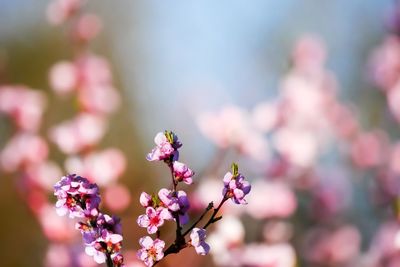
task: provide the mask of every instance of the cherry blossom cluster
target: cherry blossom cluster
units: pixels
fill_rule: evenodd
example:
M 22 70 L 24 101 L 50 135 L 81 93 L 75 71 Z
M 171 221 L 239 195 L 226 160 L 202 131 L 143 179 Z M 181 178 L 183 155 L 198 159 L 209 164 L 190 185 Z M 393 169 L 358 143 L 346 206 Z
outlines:
M 147 229 L 147 234 L 156 234 L 155 240 L 148 236 L 143 237 L 138 241 L 142 248 L 138 250 L 137 257 L 144 262 L 146 266 L 153 266 L 166 256 L 172 253 L 177 253 L 181 250 L 187 247 L 193 247 L 198 255 L 207 255 L 211 247 L 206 242 L 206 228 L 211 224 L 220 220 L 222 216 L 217 216 L 218 212 L 226 201 L 230 199 L 237 204 L 247 204 L 245 197 L 251 190 L 249 182 L 245 180 L 244 176 L 238 172 L 238 166 L 232 163 L 232 172 L 227 172 L 223 180 L 222 200 L 218 206 L 214 208 L 213 202 L 210 202 L 202 215 L 187 230 L 183 231 L 183 226 L 189 223 L 189 219 L 188 212 L 190 208 L 189 198 L 184 190 L 177 190 L 178 185 L 182 182 L 188 185 L 192 184 L 192 178 L 195 173 L 185 164 L 179 161 L 179 149 L 182 145 L 177 136 L 171 131 L 159 132 L 154 139 L 156 146 L 146 157 L 148 161 L 162 161 L 169 167 L 172 181 L 170 189 L 166 188 L 160 189 L 157 194 L 149 194 L 143 191 L 140 196 L 140 203 L 145 209 L 145 214 L 139 216 L 137 220 L 138 225 Z M 174 221 L 176 225 L 176 234 L 175 239 L 169 247 L 165 248 L 166 244 L 161 238 L 161 231 L 159 228 L 167 221 Z M 203 218 L 213 208 L 213 213 L 203 227 L 197 227 Z
M 80 176 L 74 174 L 70 174 L 61 178 L 61 180 L 54 185 L 54 194 L 58 199 L 56 205 L 57 212 L 60 216 L 69 215 L 70 218 L 79 218 L 84 219 L 76 224 L 76 228 L 81 232 L 85 245 L 85 251 L 89 256 L 93 256 L 94 260 L 98 263 L 107 263 L 107 267 L 116 267 L 123 266 L 123 257 L 120 252 L 123 238 L 121 230 L 120 219 L 116 216 L 111 217 L 100 212 L 99 207 L 101 201 L 99 193 L 99 189 L 97 185 Z

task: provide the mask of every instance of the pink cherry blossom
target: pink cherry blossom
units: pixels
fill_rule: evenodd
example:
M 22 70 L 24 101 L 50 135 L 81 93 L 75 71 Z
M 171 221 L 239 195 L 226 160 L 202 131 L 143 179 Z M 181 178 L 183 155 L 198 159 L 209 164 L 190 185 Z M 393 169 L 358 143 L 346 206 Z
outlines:
M 178 181 L 182 181 L 187 184 L 189 185 L 193 182 L 191 177 L 195 174 L 194 173 L 188 166 L 183 163 L 176 161 L 174 161 L 173 164 L 173 170 L 175 178 Z
M 111 257 L 112 261 L 115 257 L 121 257 L 119 252 L 121 248 L 121 243 L 123 239 L 122 235 L 117 234 L 104 230 L 102 233 L 101 237 L 97 238 L 95 242 L 86 246 L 85 249 L 86 254 L 93 257 L 94 261 L 100 264 L 106 261 L 106 253 L 111 253 Z M 123 260 L 123 258 L 119 259 L 118 258 L 118 262 Z M 120 264 L 115 266 L 121 266 Z
M 145 192 L 142 192 L 140 196 L 140 204 L 144 207 L 146 208 L 153 205 L 152 196 Z
M 154 141 L 156 145 L 156 147 L 146 156 L 147 160 L 152 161 L 156 161 L 167 160 L 171 158 L 174 160 L 178 160 L 179 155 L 178 148 L 181 147 L 181 143 L 179 142 L 177 137 L 174 133 L 165 131 L 167 132 L 164 132 L 166 133 L 160 132 L 155 136 Z M 170 136 L 170 138 L 167 137 Z
M 74 174 L 64 176 L 64 177 L 54 185 L 54 195 L 58 198 L 56 205 L 57 213 L 61 216 L 68 214 L 70 218 L 79 217 L 83 217 L 87 216 L 89 217 L 98 215 L 98 209 L 100 202 L 99 190 L 96 184 L 90 183 L 87 179 Z
M 175 196 L 172 190 L 169 190 L 165 188 L 163 188 L 159 190 L 158 195 L 159 198 L 168 209 L 172 211 L 178 211 L 180 207 L 178 201 L 177 197 Z
M 207 255 L 210 249 L 210 246 L 205 242 L 206 234 L 206 230 L 204 229 L 197 228 L 193 228 L 190 234 L 190 243 L 195 249 L 197 254 L 202 255 Z
M 234 203 L 239 204 L 247 204 L 247 202 L 244 198 L 250 191 L 251 190 L 251 186 L 249 182 L 244 180 L 246 179 L 240 174 L 235 175 L 230 172 L 227 172 L 224 177 L 223 180 L 224 184 L 224 188 L 222 194 L 228 198 L 230 198 Z
M 139 243 L 142 247 L 142 248 L 138 250 L 137 254 L 138 258 L 144 262 L 146 266 L 150 267 L 154 265 L 154 263 L 161 260 L 164 256 L 163 250 L 165 246 L 165 242 L 163 240 L 157 239 L 153 240 L 151 237 L 147 236 L 140 238 Z
M 181 224 L 186 224 L 189 220 L 189 218 L 187 212 L 190 207 L 190 204 L 187 195 L 184 191 L 180 190 L 176 192 L 164 188 L 159 191 L 158 196 L 161 201 L 162 201 L 163 205 L 167 207 L 171 212 L 175 212 L 178 214 L 180 221 Z
M 106 260 L 106 255 L 102 252 L 98 250 L 93 246 L 89 246 L 85 247 L 85 253 L 89 256 L 93 257 L 94 261 L 99 264 L 101 264 L 105 262 Z
M 146 210 L 146 214 L 142 215 L 139 216 L 137 220 L 138 225 L 142 227 L 146 227 L 149 234 L 153 234 L 157 232 L 158 231 L 158 227 L 162 226 L 164 223 L 164 219 L 169 218 L 169 212 L 167 209 L 163 208 L 159 208 L 155 209 L 152 207 L 147 207 Z

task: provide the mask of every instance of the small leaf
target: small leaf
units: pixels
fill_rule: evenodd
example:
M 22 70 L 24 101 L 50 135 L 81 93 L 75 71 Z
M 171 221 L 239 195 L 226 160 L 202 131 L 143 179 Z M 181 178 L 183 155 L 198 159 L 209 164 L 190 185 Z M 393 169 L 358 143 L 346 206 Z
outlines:
M 232 163 L 231 170 L 232 170 L 232 174 L 234 177 L 238 176 L 239 172 L 238 174 L 238 165 L 236 163 Z

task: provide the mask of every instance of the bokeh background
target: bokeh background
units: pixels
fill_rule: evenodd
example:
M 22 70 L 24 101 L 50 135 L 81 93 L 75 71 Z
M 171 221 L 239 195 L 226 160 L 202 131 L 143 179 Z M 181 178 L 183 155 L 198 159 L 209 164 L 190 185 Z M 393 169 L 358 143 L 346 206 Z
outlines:
M 145 155 L 152 149 L 154 134 L 165 129 L 175 131 L 183 143 L 181 159 L 197 172 L 195 185 L 188 190 L 197 194 L 197 198 L 209 198 L 210 191 L 220 190 L 210 177 L 222 177 L 233 159 L 243 165 L 243 173 L 253 182 L 264 180 L 284 186 L 295 198 L 293 212 L 257 216 L 228 209 L 227 213 L 241 218 L 246 234 L 237 233 L 238 238 L 219 246 L 234 252 L 234 256 L 224 252 L 198 259 L 191 250 L 180 256 L 173 256 L 160 266 L 185 266 L 182 261 L 190 259 L 196 266 L 236 266 L 229 260 L 249 256 L 244 244 L 266 244 L 272 248 L 277 244 L 291 244 L 296 257 L 286 250 L 260 251 L 261 255 L 282 255 L 286 259 L 292 257 L 298 266 L 397 266 L 400 242 L 376 237 L 382 226 L 390 223 L 393 238 L 397 232 L 396 209 L 392 209 L 400 191 L 391 195 L 384 190 L 385 202 L 374 202 L 375 190 L 383 182 L 375 178 L 388 170 L 389 156 L 374 164 L 363 164 L 365 158 L 376 152 L 368 149 L 383 146 L 379 153 L 389 155 L 400 134 L 396 103 L 388 105 L 387 89 L 378 90 L 382 84 L 377 82 L 371 68 L 373 54 L 389 35 L 396 33 L 396 2 L 391 0 L 369 1 L 362 0 L 348 1 L 309 0 L 251 1 L 116 1 L 96 0 L 85 3 L 83 10 L 97 15 L 101 21 L 102 29 L 96 39 L 90 40 L 90 51 L 107 59 L 120 100 L 119 108 L 108 117 L 108 128 L 97 149 L 112 147 L 123 153 L 126 160 L 126 169 L 110 184 L 105 184 L 104 189 L 117 185 L 126 195 L 128 205 L 115 208 L 110 204 L 104 208 L 122 217 L 124 244 L 130 258 L 139 247 L 137 240 L 146 232 L 137 226 L 136 219 L 143 211 L 137 200 L 142 191 L 150 192 L 168 184 L 168 170 L 161 164 L 146 162 Z M 309 165 L 300 167 L 283 152 L 272 144 L 267 147 L 257 142 L 243 145 L 267 149 L 267 155 L 247 153 L 234 142 L 219 142 L 212 138 L 219 131 L 205 128 L 219 128 L 211 120 L 201 123 L 204 113 L 216 118 L 219 111 L 231 106 L 250 117 L 260 103 L 275 103 L 286 98 L 282 91 L 285 79 L 295 67 L 293 52 L 299 40 L 310 37 L 311 55 L 326 54 L 326 62 L 322 58 L 320 68 L 334 76 L 335 99 L 350 107 L 353 113 L 344 116 L 356 118 L 360 137 L 364 131 L 374 136 L 364 142 L 357 156 L 352 148 L 358 137 L 345 141 L 336 139 Z M 39 134 L 48 140 L 51 127 L 74 116 L 79 110 L 73 98 L 58 97 L 49 81 L 49 72 L 56 62 L 73 59 L 75 51 L 68 32 L 68 24 L 52 26 L 45 17 L 50 0 L 0 0 L 0 85 L 24 85 L 46 94 L 47 104 Z M 0 182 L 0 208 L 3 216 L 0 222 L 0 257 L 2 266 L 55 266 L 48 262 L 49 246 L 62 244 L 62 238 L 51 239 L 42 232 L 47 228 L 38 219 L 27 195 L 31 189 L 20 170 L 2 171 Z M 3 113 L 0 118 L 0 149 L 4 149 L 16 131 L 10 114 Z M 340 185 L 341 190 L 331 190 L 332 184 L 317 182 L 305 190 L 309 182 L 294 183 L 291 176 L 320 176 Z M 62 167 L 66 157 L 54 142 L 49 141 L 49 158 Z M 283 157 L 292 170 L 272 178 L 271 169 Z M 275 265 L 251 262 L 237 263 L 243 266 L 293 266 L 292 262 L 276 261 Z M 254 201 L 267 202 L 280 188 L 266 188 L 260 192 L 265 198 Z M 319 215 L 341 199 L 349 199 L 343 208 L 335 208 L 330 215 Z M 356 247 L 344 247 L 353 253 L 338 256 L 332 251 L 345 250 L 343 246 L 352 240 Z M 397 188 L 400 176 L 391 170 L 390 186 Z M 274 129 L 263 133 L 269 143 L 274 143 Z M 288 144 L 307 141 L 291 140 L 290 133 L 282 142 Z M 300 93 L 296 96 L 307 105 L 309 96 Z M 275 200 L 273 209 L 285 204 L 282 199 Z M 235 110 L 226 116 L 228 120 L 238 118 Z M 396 46 L 388 58 L 399 56 Z M 49 203 L 56 202 L 50 191 L 47 195 Z M 374 248 L 379 246 L 392 248 L 389 252 Z M 325 243 L 319 240 L 329 240 L 319 248 L 309 244 Z M 279 236 L 274 241 L 268 229 Z M 55 254 L 64 255 L 65 250 L 59 248 Z M 306 153 L 308 148 L 299 148 L 298 153 Z M 237 127 L 247 127 L 245 122 L 242 126 L 238 120 Z M 249 134 L 245 139 L 259 138 Z M 70 262 L 66 266 L 76 266 Z

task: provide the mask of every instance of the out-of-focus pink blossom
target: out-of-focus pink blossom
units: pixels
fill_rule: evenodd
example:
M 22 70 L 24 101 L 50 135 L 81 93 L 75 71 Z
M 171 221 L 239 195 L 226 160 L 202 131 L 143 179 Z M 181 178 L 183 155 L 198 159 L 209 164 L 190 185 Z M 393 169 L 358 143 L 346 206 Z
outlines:
M 292 54 L 293 61 L 295 66 L 295 68 L 309 72 L 313 72 L 318 71 L 322 69 L 326 59 L 325 45 L 322 40 L 315 36 L 309 35 L 303 35 L 297 42 Z
M 267 266 L 274 267 L 291 267 L 295 266 L 296 260 L 296 256 L 295 252 L 293 248 L 290 244 L 286 243 L 272 245 L 262 244 L 256 244 L 252 243 L 245 246 L 241 252 L 240 261 L 242 266 L 246 266 L 263 267 Z
M 293 128 L 282 128 L 275 133 L 274 139 L 274 143 L 275 147 L 280 154 L 293 165 L 304 168 L 311 167 L 315 163 L 319 151 L 319 147 L 318 138 L 314 133 L 309 131 Z
M 73 240 L 76 236 L 77 232 L 74 228 L 74 222 L 65 218 L 66 217 L 60 217 L 56 212 L 53 206 L 46 204 L 38 211 L 38 217 L 43 232 L 48 239 L 52 241 L 63 242 Z
M 323 221 L 330 221 L 350 206 L 352 198 L 352 185 L 348 175 L 339 169 L 328 169 L 326 166 L 323 170 L 316 174 L 316 182 L 310 190 L 311 195 L 310 214 L 316 219 Z
M 351 149 L 351 155 L 352 159 L 356 166 L 363 168 L 377 167 L 385 161 L 387 157 L 388 152 L 387 145 L 387 138 L 384 132 L 376 130 L 372 132 L 360 133 L 357 137 L 353 142 Z
M 62 176 L 62 172 L 59 166 L 55 163 L 51 161 L 44 161 L 44 162 L 36 164 L 29 165 L 26 169 L 25 175 L 26 175 L 29 180 L 43 188 L 43 189 L 51 191 L 53 189 L 53 185 L 57 182 L 58 178 Z
M 387 92 L 387 100 L 389 108 L 395 118 L 399 123 L 400 121 L 400 78 L 397 83 L 393 86 L 389 92 Z M 400 77 L 400 72 L 399 75 Z
M 126 169 L 126 160 L 123 154 L 119 149 L 113 148 L 109 148 L 99 152 L 93 152 L 86 155 L 82 157 L 74 156 L 68 158 L 65 162 L 65 167 L 67 171 L 71 173 L 74 172 L 78 173 L 101 186 L 108 185 L 118 179 Z
M 215 201 L 221 198 L 221 192 L 220 188 L 221 184 L 220 181 L 215 178 L 207 177 L 202 177 L 196 190 L 190 195 L 191 199 L 192 207 L 197 210 L 202 211 L 210 202 Z M 223 208 L 225 208 L 224 205 Z M 225 206 L 228 207 L 230 206 Z
M 313 191 L 313 198 L 311 206 L 312 212 L 316 217 L 321 218 L 331 218 L 331 216 L 337 215 L 337 213 L 343 210 L 345 204 L 343 203 L 344 201 L 343 196 L 335 188 L 331 188 L 328 186 L 325 187 L 319 187 Z
M 248 198 L 249 203 L 246 208 L 246 212 L 247 212 L 253 217 L 257 219 L 272 218 L 276 217 L 279 218 L 285 218 L 291 216 L 297 208 L 297 201 L 295 196 L 291 189 L 286 184 L 279 182 L 269 182 L 261 179 L 257 179 L 253 184 L 252 188 L 252 192 Z
M 400 182 L 399 175 L 395 173 L 391 172 L 387 170 L 382 170 L 378 172 L 375 178 L 375 185 L 373 193 L 374 199 L 377 204 L 384 205 L 392 205 L 394 200 L 395 202 L 397 197 L 398 198 L 400 190 Z
M 244 239 L 245 231 L 244 227 L 239 217 L 227 214 L 223 216 L 225 217 L 215 226 L 215 231 L 210 234 L 208 240 L 212 247 L 212 253 L 217 253 L 217 254 L 221 251 L 237 246 L 243 243 Z
M 23 167 L 33 164 L 37 164 L 41 163 L 47 159 L 48 153 L 48 147 L 46 142 L 39 136 L 28 133 L 18 133 L 11 138 L 3 149 L 0 154 L 0 161 L 2 169 L 5 171 L 11 172 Z
M 27 88 L 23 86 L 0 86 L 0 112 L 7 114 L 13 121 L 17 127 L 23 130 L 36 132 L 39 128 L 42 120 L 42 116 L 46 106 L 46 97 L 44 93 L 40 91 Z
M 260 131 L 251 122 L 250 114 L 243 109 L 236 106 L 226 106 L 218 112 L 211 113 L 203 113 L 198 116 L 197 123 L 202 133 L 208 138 L 221 148 L 233 147 L 243 154 L 251 157 L 259 161 L 264 161 L 268 159 L 269 153 L 269 148 L 267 142 Z
M 102 24 L 100 20 L 97 15 L 91 14 L 83 14 L 83 15 L 79 17 L 78 21 L 77 21 L 73 30 L 73 38 L 78 41 L 81 42 L 87 42 L 91 40 L 98 35 L 102 27 Z
M 78 9 L 83 1 L 84 0 L 54 0 L 48 5 L 47 12 L 46 11 L 48 21 L 54 25 L 58 25 L 64 22 L 72 16 Z
M 61 61 L 52 66 L 49 75 L 49 79 L 51 88 L 58 94 L 64 94 L 69 93 L 77 89 L 78 75 L 77 70 L 74 64 L 68 61 Z
M 58 244 L 51 244 L 48 248 L 46 253 L 44 265 L 47 267 L 70 267 L 72 264 L 72 260 L 73 262 L 72 256 L 68 250 L 66 245 Z
M 121 211 L 127 208 L 131 202 L 131 196 L 129 191 L 127 187 L 123 185 L 119 184 L 115 184 L 113 185 L 109 185 L 106 187 L 104 197 L 104 201 L 108 208 L 113 211 Z
M 291 238 L 293 236 L 294 228 L 292 224 L 288 222 L 282 221 L 270 221 L 265 224 L 263 228 L 263 236 L 266 242 L 271 243 L 273 243 L 288 242 Z
M 197 121 L 199 127 L 201 131 L 206 137 L 210 139 L 218 146 L 222 148 L 226 148 L 230 146 L 234 146 L 241 142 L 242 140 L 246 138 L 246 128 L 248 128 L 248 114 L 242 109 L 238 107 L 234 106 L 226 106 L 217 113 L 204 113 L 199 116 Z
M 394 144 L 391 149 L 389 165 L 391 171 L 396 174 L 399 175 L 400 175 L 400 142 L 398 142 Z
M 398 81 L 400 73 L 400 40 L 398 36 L 394 35 L 388 35 L 385 39 L 383 43 L 373 52 L 370 63 L 371 67 L 372 76 L 376 84 L 383 90 L 387 91 L 391 89 Z
M 46 255 L 44 261 L 44 266 L 47 267 L 94 267 L 98 266 L 89 256 L 85 254 L 82 250 L 81 244 L 77 245 L 73 244 L 51 243 L 47 249 Z
M 93 146 L 97 144 L 103 136 L 106 130 L 106 122 L 103 118 L 93 115 L 86 113 L 81 113 L 76 117 L 72 120 L 66 121 L 50 129 L 50 137 L 53 142 L 58 146 L 61 151 L 67 154 L 72 154 L 77 153 L 85 149 Z
M 105 86 L 99 86 L 93 87 L 89 87 L 79 91 L 78 94 L 78 99 L 81 106 L 86 112 L 104 114 L 109 114 L 115 111 L 119 107 L 120 103 L 120 98 L 119 94 L 115 88 L 107 85 Z
M 247 134 L 246 139 L 242 140 L 242 141 L 237 147 L 238 152 L 255 160 L 256 161 L 265 163 L 270 157 L 270 148 L 268 143 L 264 136 L 262 135 L 257 131 L 249 131 Z
M 137 256 L 137 252 L 133 250 L 129 250 L 124 252 L 125 260 L 125 267 L 143 267 L 146 266 L 142 263 L 144 262 L 139 261 Z
M 281 97 L 284 119 L 290 122 L 310 127 L 323 127 L 326 123 L 326 119 L 325 115 L 330 102 L 336 89 L 336 84 L 334 78 L 327 73 L 323 72 L 319 75 L 311 78 L 303 75 L 302 73 L 292 72 L 285 77 L 281 86 Z
M 262 131 L 266 133 L 270 132 L 279 122 L 279 110 L 277 104 L 272 102 L 273 103 L 267 102 L 262 102 L 257 104 L 254 108 L 252 112 L 252 122 L 255 127 L 261 131 Z
M 207 243 L 213 248 L 209 251 L 213 257 L 214 261 L 217 265 L 226 266 L 239 266 L 234 264 L 237 262 L 233 259 L 232 250 L 235 248 L 240 248 L 244 241 L 244 236 L 245 232 L 244 227 L 239 217 L 234 216 L 230 215 L 224 215 L 224 218 L 218 222 L 215 226 L 215 230 L 208 235 L 207 239 Z
M 399 248 L 396 243 L 396 239 L 397 235 L 400 230 L 400 227 L 398 223 L 393 221 L 389 221 L 382 224 L 379 228 L 372 240 L 370 248 L 370 252 L 376 255 L 381 259 L 388 259 L 395 255 L 399 252 Z
M 361 239 L 361 235 L 356 227 L 349 225 L 345 225 L 333 231 L 321 228 L 315 228 L 310 231 L 306 237 L 305 245 L 306 249 L 305 255 L 310 262 L 322 264 L 333 265 L 348 263 L 356 259 L 360 251 Z
M 76 61 L 76 65 L 79 70 L 79 87 L 83 90 L 87 88 L 101 86 L 110 85 L 112 82 L 112 76 L 110 67 L 107 60 L 100 56 L 91 54 L 87 54 L 82 56 Z
M 331 107 L 330 111 L 327 113 L 331 125 L 333 126 L 334 130 L 338 136 L 346 140 L 350 140 L 355 137 L 355 135 L 359 132 L 360 126 L 355 115 L 353 110 L 351 108 L 340 103 L 334 103 Z
M 54 65 L 50 71 L 49 78 L 52 89 L 59 94 L 66 94 L 77 90 L 77 97 L 80 107 L 83 111 L 98 114 L 108 114 L 114 112 L 118 107 L 120 103 L 120 97 L 116 89 L 113 87 L 112 82 L 111 70 L 107 62 L 104 58 L 90 54 L 86 54 L 76 59 L 74 62 L 62 61 Z M 81 18 L 85 23 L 92 22 L 93 18 L 91 14 L 86 17 Z M 83 25 L 86 27 L 90 25 Z

